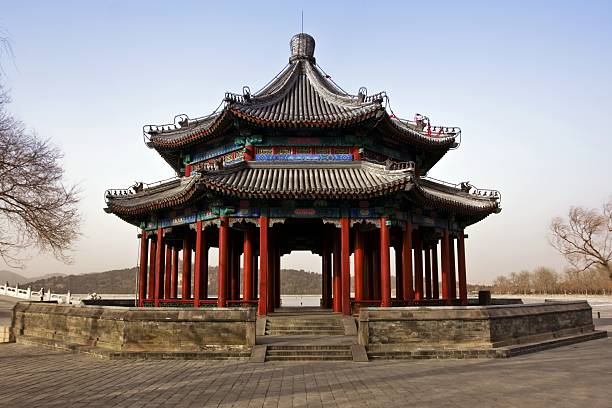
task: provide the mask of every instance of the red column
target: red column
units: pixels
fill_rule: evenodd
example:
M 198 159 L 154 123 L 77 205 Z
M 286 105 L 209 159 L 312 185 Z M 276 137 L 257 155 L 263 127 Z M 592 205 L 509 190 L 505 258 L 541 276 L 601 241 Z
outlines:
M 339 234 L 335 228 L 333 228 L 333 273 L 333 312 L 342 312 L 341 291 L 342 293 L 341 266 L 341 253 L 339 238 Z
M 202 221 L 198 220 L 196 223 L 196 238 L 195 249 L 194 272 L 194 307 L 198 308 L 200 304 L 201 294 L 201 283 L 202 261 L 201 263 L 203 242 L 202 235 Z
M 365 300 L 373 300 L 372 294 L 373 280 L 372 276 L 373 270 L 372 266 L 373 260 L 373 251 L 371 243 L 371 232 L 364 233 L 362 235 L 362 239 L 364 251 L 364 267 L 363 290 L 363 296 Z
M 350 292 L 350 250 L 349 246 L 350 232 L 350 226 L 348 217 L 341 217 L 341 255 L 342 301 L 342 311 L 344 315 L 351 315 Z
M 253 270 L 252 277 L 253 275 L 252 283 L 252 287 L 251 291 L 253 300 L 258 299 L 258 289 L 259 285 L 258 280 L 258 257 L 257 253 L 253 250 L 252 261 L 252 266 Z
M 182 299 L 191 299 L 191 243 L 189 237 L 186 237 L 183 241 L 183 252 L 182 285 Z
M 165 244 L 165 271 L 164 276 L 165 274 L 164 285 L 164 292 L 162 298 L 166 299 L 170 298 L 171 289 L 172 265 L 172 248 L 169 244 Z
M 396 281 L 396 300 L 403 301 L 403 271 L 401 251 L 401 245 L 394 247 L 395 251 Z
M 156 260 L 155 265 L 155 284 L 154 303 L 156 307 L 159 307 L 159 301 L 160 297 L 163 297 L 162 293 L 163 289 L 164 271 L 165 262 L 164 259 L 165 252 L 164 251 L 163 228 L 159 227 L 157 230 Z
M 354 275 L 355 301 L 358 302 L 363 300 L 363 293 L 364 281 L 363 277 L 364 267 L 363 269 L 364 264 L 363 237 L 362 233 L 357 225 L 355 227 L 354 269 Z
M 389 227 L 387 224 L 387 217 L 380 217 L 380 258 L 381 264 L 380 268 L 381 278 L 381 307 L 391 307 L 390 263 L 390 250 L 389 243 L 390 245 Z
M 450 295 L 451 299 L 456 299 L 456 274 L 455 251 L 455 241 L 454 237 L 450 237 L 449 244 L 449 258 L 450 270 L 449 268 L 450 274 Z
M 219 236 L 219 255 L 218 278 L 218 294 L 217 307 L 226 307 L 227 303 L 227 284 L 229 248 L 229 230 L 227 217 L 220 217 Z
M 140 254 L 139 277 L 138 300 L 138 307 L 144 307 L 144 302 L 143 302 L 146 297 L 147 281 L 147 269 L 148 258 L 147 260 L 148 245 L 147 232 L 142 228 L 140 239 Z
M 447 229 L 444 229 L 443 232 L 441 244 L 441 272 L 442 294 L 442 299 L 447 302 L 450 298 L 450 273 L 449 250 L 449 233 Z
M 432 268 L 432 299 L 439 299 L 439 282 L 438 265 L 437 242 L 433 242 L 431 250 Z
M 179 250 L 173 246 L 172 251 L 172 273 L 171 271 L 172 279 L 170 297 L 174 299 L 178 298 L 178 274 L 179 254 Z
M 462 305 L 468 305 L 467 296 L 467 285 L 466 274 L 465 251 L 465 244 L 464 242 L 465 236 L 463 231 L 460 231 L 458 237 L 457 245 L 458 259 L 458 267 L 459 289 L 459 296 Z
M 252 288 L 253 266 L 252 239 L 252 228 L 247 228 L 244 233 L 243 248 L 243 301 L 250 301 L 252 296 Z
M 403 260 L 402 264 L 403 268 L 403 293 L 405 302 L 412 303 L 414 299 L 413 279 L 412 260 L 412 223 L 407 220 L 405 227 L 402 249 L 402 256 Z
M 147 299 L 153 299 L 155 290 L 155 272 L 157 248 L 156 245 L 156 237 L 152 235 L 151 239 L 149 251 L 149 267 L 148 288 Z
M 425 245 L 424 251 L 425 259 L 425 299 L 432 299 L 432 283 L 431 260 L 431 252 L 429 246 Z
M 268 284 L 267 280 L 268 264 L 268 218 L 265 216 L 260 216 L 259 220 L 260 228 L 260 247 L 259 251 L 260 265 L 259 271 L 260 275 L 259 280 L 259 292 L 258 311 L 258 315 L 262 316 L 267 315 L 267 290 Z
M 415 300 L 420 300 L 424 298 L 423 294 L 423 257 L 422 238 L 420 230 L 416 230 L 414 234 L 414 286 L 415 284 L 414 292 L 414 296 Z

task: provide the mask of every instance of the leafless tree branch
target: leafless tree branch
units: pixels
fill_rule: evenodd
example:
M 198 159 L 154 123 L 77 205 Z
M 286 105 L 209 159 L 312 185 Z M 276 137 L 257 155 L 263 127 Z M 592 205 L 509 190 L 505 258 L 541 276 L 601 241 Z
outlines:
M 64 171 L 60 163 L 62 153 L 48 141 L 40 138 L 34 133 L 27 131 L 23 123 L 12 116 L 6 109 L 10 99 L 0 86 L 0 257 L 7 263 L 13 266 L 20 266 L 24 249 L 33 248 L 53 253 L 56 258 L 66 262 L 70 261 L 69 250 L 78 236 L 80 217 L 77 207 L 79 200 L 79 192 L 76 186 L 68 186 L 63 182 Z

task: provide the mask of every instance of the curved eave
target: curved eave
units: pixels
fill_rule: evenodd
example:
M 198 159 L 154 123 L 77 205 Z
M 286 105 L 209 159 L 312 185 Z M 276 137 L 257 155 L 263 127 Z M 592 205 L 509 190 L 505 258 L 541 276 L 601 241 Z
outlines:
M 433 151 L 439 151 L 442 153 L 440 157 L 448 150 L 455 146 L 457 136 L 448 136 L 440 137 L 433 135 L 425 135 L 420 132 L 414 130 L 405 125 L 398 120 L 390 118 L 389 115 L 384 115 L 378 125 L 379 129 L 394 138 L 410 142 L 414 146 L 418 147 L 424 150 Z
M 205 139 L 214 137 L 217 134 L 224 132 L 227 128 L 233 124 L 234 116 L 226 109 L 225 109 L 215 117 L 210 123 L 200 124 L 197 123 L 192 126 L 188 126 L 183 129 L 179 129 L 169 132 L 162 132 L 151 134 L 147 145 L 159 151 L 178 148 L 193 144 Z
M 107 207 L 105 211 L 122 217 L 131 217 L 157 210 L 178 206 L 186 203 L 192 199 L 198 190 L 198 185 L 199 175 L 194 176 L 167 183 L 150 189 L 146 189 L 141 192 L 134 194 L 122 196 L 111 196 L 107 197 Z
M 501 210 L 499 199 L 479 197 L 456 188 L 452 188 L 429 181 L 421 180 L 416 182 L 412 192 L 417 201 L 432 208 L 450 212 L 465 218 L 470 225 L 481 220 L 494 213 L 499 213 Z

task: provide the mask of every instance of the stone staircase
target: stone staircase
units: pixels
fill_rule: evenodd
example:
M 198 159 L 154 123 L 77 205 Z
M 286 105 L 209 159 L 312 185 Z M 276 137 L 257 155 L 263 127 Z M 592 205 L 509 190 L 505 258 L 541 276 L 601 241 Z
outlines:
M 361 353 L 356 344 L 355 330 L 350 330 L 350 324 L 354 324 L 353 320 L 347 323 L 347 318 L 329 311 L 316 308 L 311 309 L 303 308 L 282 308 L 267 316 L 265 323 L 265 330 L 261 331 L 257 341 L 261 351 L 254 354 L 259 356 L 251 361 L 362 361 L 368 358 L 364 348 Z M 359 355 L 356 360 L 356 353 Z
M 326 314 L 314 314 L 298 315 L 290 314 L 288 315 L 281 315 L 269 316 L 266 321 L 265 335 L 296 336 L 336 336 L 345 334 L 343 323 L 339 315 Z

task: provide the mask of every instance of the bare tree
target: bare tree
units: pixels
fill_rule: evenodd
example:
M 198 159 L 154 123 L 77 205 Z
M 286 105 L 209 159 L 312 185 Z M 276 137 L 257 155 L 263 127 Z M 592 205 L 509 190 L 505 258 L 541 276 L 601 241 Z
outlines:
M 52 252 L 56 258 L 66 262 L 71 261 L 68 252 L 78 235 L 80 217 L 77 210 L 78 192 L 75 186 L 66 186 L 63 181 L 64 171 L 60 164 L 61 152 L 48 141 L 37 137 L 34 133 L 27 131 L 23 123 L 7 112 L 6 107 L 9 102 L 9 98 L 0 85 L 0 256 L 8 264 L 19 266 L 23 260 L 23 251 L 32 248 Z
M 580 271 L 584 271 L 592 267 L 600 267 L 608 273 L 610 280 L 612 277 L 612 198 L 600 210 L 594 209 L 586 209 L 582 207 L 572 207 L 569 212 L 567 220 L 557 217 L 552 220 L 550 227 L 551 233 L 550 244 L 562 254 L 573 267 Z

